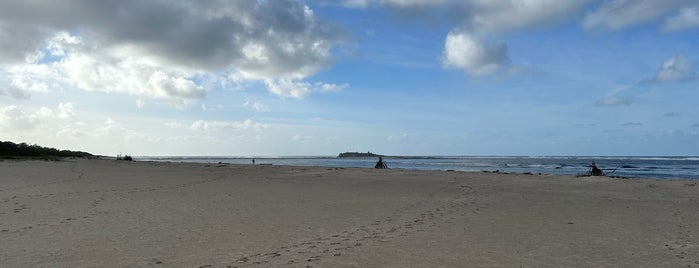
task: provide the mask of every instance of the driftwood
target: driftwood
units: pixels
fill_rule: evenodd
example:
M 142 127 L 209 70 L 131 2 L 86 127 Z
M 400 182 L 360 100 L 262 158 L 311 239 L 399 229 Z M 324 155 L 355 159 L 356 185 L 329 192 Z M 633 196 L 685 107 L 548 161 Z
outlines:
M 132 156 L 128 155 L 124 155 L 118 154 L 116 160 L 121 161 L 132 161 L 134 160 Z
M 384 161 L 383 163 L 382 157 L 379 157 L 379 159 L 374 168 L 379 169 L 387 169 L 388 167 Z
M 591 169 L 585 173 L 579 175 L 577 175 L 582 177 L 591 176 L 607 176 L 607 175 L 602 169 L 598 168 L 594 162 L 592 162 L 591 165 L 587 166 Z

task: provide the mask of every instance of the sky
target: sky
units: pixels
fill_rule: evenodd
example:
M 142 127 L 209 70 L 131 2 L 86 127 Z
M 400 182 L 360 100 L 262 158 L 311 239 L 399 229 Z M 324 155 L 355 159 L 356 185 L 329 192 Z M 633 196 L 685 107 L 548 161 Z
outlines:
M 368 151 L 389 155 L 601 155 L 670 156 L 699 155 L 699 1 L 690 0 L 298 0 L 149 0 L 70 0 L 64 1 L 30 0 L 0 2 L 0 139 L 105 155 L 194 156 L 287 156 L 334 155 L 346 151 Z

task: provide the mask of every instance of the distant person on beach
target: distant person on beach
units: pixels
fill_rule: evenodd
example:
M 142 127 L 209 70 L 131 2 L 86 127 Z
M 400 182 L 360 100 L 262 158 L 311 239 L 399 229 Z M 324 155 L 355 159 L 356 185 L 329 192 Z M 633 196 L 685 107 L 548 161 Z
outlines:
M 252 162 L 252 164 L 255 165 L 255 159 L 253 157 Z
M 382 157 L 379 157 L 379 159 L 375 166 L 376 169 L 383 169 L 387 168 L 387 165 L 383 162 Z

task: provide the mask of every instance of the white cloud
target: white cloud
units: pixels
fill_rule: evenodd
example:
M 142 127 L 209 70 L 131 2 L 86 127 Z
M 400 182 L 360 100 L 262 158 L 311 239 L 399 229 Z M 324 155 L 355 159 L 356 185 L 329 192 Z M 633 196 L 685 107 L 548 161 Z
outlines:
M 32 78 L 19 75 L 13 77 L 11 82 L 7 90 L 7 93 L 12 96 L 19 99 L 26 99 L 30 97 L 30 92 L 48 92 L 48 86 L 45 82 L 37 81 Z
M 73 103 L 68 102 L 66 103 L 59 103 L 58 108 L 59 112 L 57 116 L 60 118 L 70 118 L 74 116 L 74 114 L 75 116 Z
M 139 97 L 166 99 L 178 104 L 205 97 L 206 89 L 193 77 L 215 73 L 227 82 L 226 73 L 234 73 L 244 80 L 260 81 L 282 79 L 302 80 L 329 66 L 332 61 L 331 48 L 344 40 L 343 31 L 318 19 L 311 8 L 297 1 L 151 1 L 123 0 L 112 3 L 103 2 L 97 3 L 72 2 L 59 4 L 51 2 L 16 2 L 5 4 L 0 12 L 0 62 L 23 65 L 24 70 L 10 72 L 16 82 L 11 88 L 1 89 L 2 93 L 18 98 L 28 98 L 33 87 L 53 87 L 54 82 L 60 86 L 71 85 L 84 90 L 125 93 Z M 54 75 L 27 77 L 27 68 L 46 68 Z M 294 97 L 306 96 L 303 92 L 295 92 Z
M 202 103 L 201 108 L 204 111 L 210 111 L 223 110 L 223 106 L 221 105 L 217 105 L 211 106 L 203 104 Z
M 67 32 L 61 31 L 54 36 L 50 38 L 47 42 L 46 48 L 52 56 L 61 57 L 74 50 L 74 48 L 83 44 L 82 40 L 76 36 L 74 36 Z
M 345 89 L 349 87 L 348 83 L 339 84 L 325 83 L 321 83 L 319 82 L 314 84 L 317 91 L 324 92 L 339 91 Z
M 507 47 L 504 43 L 489 43 L 482 41 L 513 30 L 537 28 L 556 24 L 563 20 L 570 19 L 572 15 L 581 10 L 591 0 L 570 0 L 566 1 L 554 0 L 443 0 L 439 1 L 421 0 L 348 0 L 343 2 L 345 6 L 357 8 L 366 8 L 374 5 L 388 7 L 406 17 L 421 19 L 431 21 L 435 19 L 444 20 L 451 24 L 452 29 L 445 38 L 442 60 L 444 67 L 462 69 L 470 75 L 486 75 L 493 74 L 504 67 L 509 63 Z
M 52 67 L 44 65 L 40 65 L 29 62 L 12 66 L 6 69 L 7 72 L 10 78 L 10 82 L 5 89 L 5 94 L 18 99 L 29 99 L 33 93 L 45 93 L 50 91 L 50 87 L 47 81 L 57 79 L 58 74 Z M 2 91 L 0 88 L 0 94 Z
M 666 20 L 663 26 L 663 30 L 669 32 L 680 31 L 689 29 L 699 27 L 699 6 L 695 6 L 693 7 L 688 7 L 680 9 L 679 14 L 669 18 Z
M 131 44 L 162 60 L 197 69 L 220 69 L 233 65 L 254 75 L 269 75 L 280 76 L 295 75 L 327 65 L 329 58 L 328 49 L 342 38 L 339 31 L 323 24 L 316 17 L 310 8 L 297 1 L 162 1 L 144 2 L 136 0 L 122 0 L 124 1 L 91 3 L 83 2 L 58 3 L 48 2 L 20 2 L 4 5 L 0 18 L 0 29 L 5 43 L 0 43 L 0 50 L 10 54 L 32 53 L 51 32 L 81 29 L 80 33 L 89 37 L 93 45 L 102 46 Z M 57 37 L 49 43 L 77 43 L 77 39 Z M 251 46 L 258 49 L 259 55 L 246 54 Z M 50 51 L 61 53 L 61 46 L 52 45 Z M 3 60 L 11 60 L 18 57 L 5 56 Z
M 57 121 L 56 118 L 61 120 L 70 118 L 75 115 L 74 107 L 71 102 L 57 104 L 58 112 L 56 112 L 48 107 L 30 108 L 13 105 L 6 106 L 0 105 L 0 132 L 5 134 L 10 133 L 21 133 L 42 128 L 49 129 L 49 125 L 59 122 L 66 122 L 64 121 Z
M 259 112 L 269 112 L 270 110 L 267 106 L 257 101 L 253 102 L 249 101 L 245 101 L 243 105 L 245 108 L 249 108 Z
M 90 136 L 95 137 L 112 137 L 116 140 L 129 141 L 127 140 L 140 139 L 145 138 L 145 135 L 137 131 L 131 129 L 125 126 L 121 123 L 111 118 L 107 118 L 103 123 L 99 125 L 93 130 L 80 133 L 86 133 Z
M 37 115 L 27 113 L 17 106 L 11 105 L 9 106 L 0 106 L 0 130 L 6 134 L 9 132 L 18 131 L 32 130 L 36 128 L 38 124 L 38 120 Z
M 599 100 L 594 104 L 597 106 L 626 106 L 631 105 L 632 101 L 630 99 L 618 96 L 609 96 Z
M 451 1 L 448 0 L 344 0 L 343 5 L 350 8 L 366 8 L 372 4 L 389 5 L 400 7 L 426 7 L 444 4 Z
M 472 6 L 476 11 L 470 19 L 469 17 L 471 29 L 476 31 L 489 33 L 509 30 L 543 26 L 555 23 L 567 18 L 570 15 L 581 9 L 588 0 L 570 0 L 566 1 L 554 0 L 528 0 L 524 1 L 518 0 L 472 0 Z
M 445 67 L 461 69 L 472 75 L 484 75 L 491 74 L 501 69 L 508 64 L 507 47 L 503 44 L 484 44 L 472 36 L 466 33 L 452 31 L 447 36 L 445 41 L 444 54 L 442 60 Z
M 136 100 L 136 105 L 139 109 L 144 107 L 146 103 L 144 100 L 139 98 L 139 99 Z
M 270 92 L 278 96 L 285 98 L 289 98 L 302 99 L 312 92 L 323 92 L 338 91 L 349 87 L 350 85 L 346 83 L 338 85 L 339 84 L 326 83 L 318 82 L 313 84 L 306 82 L 293 79 L 268 79 L 264 81 Z
M 593 11 L 587 14 L 583 21 L 583 27 L 589 30 L 596 31 L 615 31 L 657 19 L 669 13 L 674 10 L 696 4 L 695 0 L 613 0 L 606 1 L 601 4 Z
M 345 7 L 365 9 L 372 6 L 379 6 L 386 7 L 404 18 L 423 20 L 432 22 L 436 19 L 445 21 L 451 24 L 454 29 L 461 29 L 480 36 L 500 33 L 512 30 L 553 25 L 563 20 L 572 18 L 575 13 L 579 11 L 592 0 L 570 0 L 566 1 L 552 0 L 427 0 L 346 0 L 342 2 Z
M 293 79 L 269 79 L 264 81 L 265 83 L 271 93 L 284 98 L 291 98 L 302 99 L 306 96 L 311 92 L 310 83 L 292 80 Z
M 662 64 L 660 69 L 652 80 L 653 82 L 657 82 L 661 83 L 666 82 L 678 82 L 692 80 L 697 78 L 699 76 L 693 72 L 691 63 L 688 58 L 683 55 L 677 55 L 668 59 Z
M 168 67 L 134 57 L 118 57 L 107 53 L 102 54 L 74 53 L 56 63 L 57 68 L 79 88 L 83 90 L 124 93 L 140 97 L 168 99 L 183 102 L 187 100 L 204 98 L 207 92 L 187 77 L 192 76 L 184 70 Z
M 449 18 L 454 27 L 465 29 L 473 33 L 488 34 L 516 29 L 535 27 L 551 24 L 567 18 L 572 14 L 580 10 L 589 0 L 571 0 L 565 1 L 553 0 L 472 0 L 361 0 L 347 0 L 343 2 L 345 6 L 356 8 L 366 8 L 372 5 L 388 6 L 398 12 L 404 12 L 405 16 L 422 17 L 428 17 L 436 13 L 445 18 Z
M 249 119 L 242 121 L 216 121 L 198 120 L 193 122 L 189 127 L 191 130 L 198 131 L 203 131 L 230 130 L 261 130 L 267 127 L 267 125 L 262 123 L 256 123 Z
M 64 32 L 60 32 L 49 40 L 47 48 L 55 58 L 48 59 L 43 63 L 29 62 L 14 65 L 6 70 L 13 80 L 7 90 L 9 96 L 28 98 L 31 92 L 49 92 L 54 87 L 66 87 L 73 86 L 83 90 L 113 93 L 124 93 L 140 97 L 167 99 L 180 103 L 193 99 L 199 99 L 205 97 L 206 91 L 189 79 L 195 73 L 185 69 L 164 65 L 147 56 L 141 57 L 137 52 L 128 56 L 130 52 L 134 52 L 134 48 L 129 46 L 118 47 L 114 46 L 108 49 L 98 50 L 84 45 L 78 37 L 72 36 Z
M 170 128 L 176 129 L 177 128 L 186 128 L 190 127 L 186 124 L 185 124 L 178 122 L 168 122 L 164 125 Z
M 307 135 L 295 135 L 290 139 L 295 142 L 307 142 L 313 139 L 313 136 Z
M 31 97 L 30 93 L 26 89 L 21 86 L 18 86 L 13 80 L 13 83 L 9 85 L 5 91 L 0 91 L 0 95 L 5 94 L 17 99 L 28 99 Z

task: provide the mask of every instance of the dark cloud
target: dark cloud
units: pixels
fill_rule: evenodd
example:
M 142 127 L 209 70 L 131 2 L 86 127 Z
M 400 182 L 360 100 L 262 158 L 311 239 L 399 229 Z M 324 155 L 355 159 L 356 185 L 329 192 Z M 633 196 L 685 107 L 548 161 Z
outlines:
M 641 126 L 645 124 L 638 122 L 637 122 L 627 122 L 620 125 L 625 126 Z
M 85 0 L 63 1 L 28 1 L 6 1 L 0 11 L 0 61 L 9 62 L 21 61 L 27 54 L 41 48 L 42 43 L 57 31 L 68 31 L 89 41 L 92 46 L 105 47 L 120 45 L 136 46 L 147 54 L 158 56 L 164 61 L 193 68 L 209 70 L 231 67 L 262 76 L 299 76 L 308 75 L 329 64 L 330 60 L 329 49 L 342 39 L 342 31 L 327 26 L 316 18 L 311 10 L 297 1 L 284 0 L 274 1 L 243 0 L 237 1 L 206 0 L 202 1 L 167 1 L 113 0 L 91 1 Z

